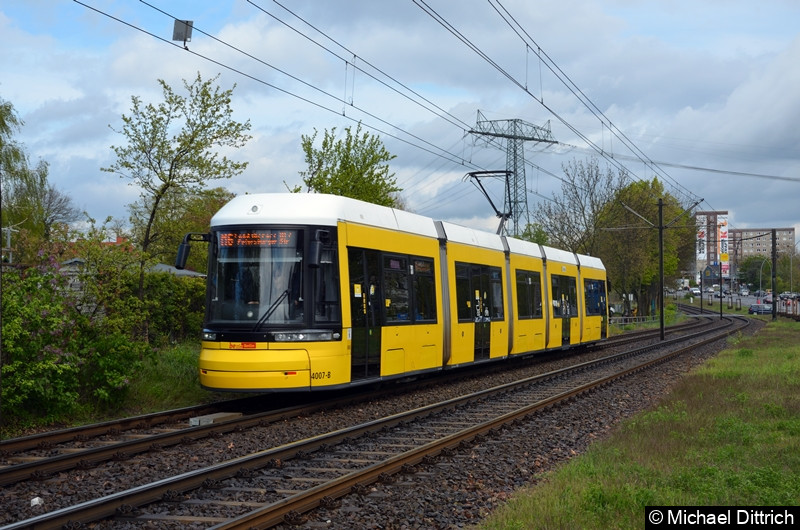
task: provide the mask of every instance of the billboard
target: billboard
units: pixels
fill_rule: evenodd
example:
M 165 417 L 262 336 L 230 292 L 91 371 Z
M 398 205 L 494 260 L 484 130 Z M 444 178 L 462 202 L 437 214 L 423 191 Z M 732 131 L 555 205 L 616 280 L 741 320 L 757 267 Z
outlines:
M 696 261 L 706 261 L 707 257 L 707 220 L 706 215 L 698 214 L 696 217 L 697 232 L 696 249 Z
M 717 234 L 719 243 L 718 248 L 719 253 L 716 257 L 717 261 L 722 263 L 722 277 L 730 277 L 729 271 L 728 254 L 728 234 L 729 230 L 728 223 L 728 215 L 717 215 L 717 228 L 718 234 Z

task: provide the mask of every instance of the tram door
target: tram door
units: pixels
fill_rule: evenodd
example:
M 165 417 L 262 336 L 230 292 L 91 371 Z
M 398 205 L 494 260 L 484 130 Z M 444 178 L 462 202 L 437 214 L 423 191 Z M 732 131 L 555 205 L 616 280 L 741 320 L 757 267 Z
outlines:
M 381 273 L 379 252 L 361 249 L 348 249 L 352 330 L 351 369 L 351 380 L 355 380 L 378 377 L 380 373 L 382 312 L 382 292 L 380 284 Z
M 474 361 L 486 360 L 490 359 L 491 345 L 491 321 L 504 319 L 503 312 L 501 268 L 486 265 L 455 262 L 456 280 L 456 294 L 458 306 L 458 317 L 460 325 L 465 325 L 469 322 L 473 322 Z
M 552 282 L 553 310 L 553 318 L 562 318 L 562 346 L 568 346 L 571 342 L 571 324 L 572 318 L 577 317 L 577 297 L 576 280 L 574 277 L 558 275 L 552 275 Z
M 479 265 L 471 265 L 471 272 L 472 286 L 474 293 L 475 325 L 474 352 L 474 360 L 488 360 L 490 356 L 491 337 L 490 300 L 489 302 L 490 287 L 488 267 Z

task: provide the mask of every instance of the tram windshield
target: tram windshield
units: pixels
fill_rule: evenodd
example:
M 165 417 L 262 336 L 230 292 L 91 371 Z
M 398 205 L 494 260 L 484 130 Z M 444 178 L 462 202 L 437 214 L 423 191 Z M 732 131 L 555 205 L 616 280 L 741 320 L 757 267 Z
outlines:
M 214 234 L 214 251 L 210 268 L 209 283 L 210 297 L 208 321 L 257 324 L 262 325 L 296 323 L 303 322 L 304 266 L 303 230 L 220 230 Z

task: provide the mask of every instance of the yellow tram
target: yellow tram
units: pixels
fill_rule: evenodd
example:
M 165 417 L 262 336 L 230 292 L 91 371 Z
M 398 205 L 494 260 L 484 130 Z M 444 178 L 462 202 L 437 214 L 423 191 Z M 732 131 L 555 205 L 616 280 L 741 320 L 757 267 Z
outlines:
M 554 349 L 562 349 L 603 340 L 607 335 L 606 270 L 599 259 L 476 230 L 402 211 L 338 196 L 286 193 L 242 195 L 228 202 L 211 220 L 210 234 L 188 234 L 178 253 L 177 267 L 185 265 L 190 240 L 209 242 L 207 302 L 199 364 L 201 386 L 216 390 L 249 391 L 329 389 L 410 376 Z

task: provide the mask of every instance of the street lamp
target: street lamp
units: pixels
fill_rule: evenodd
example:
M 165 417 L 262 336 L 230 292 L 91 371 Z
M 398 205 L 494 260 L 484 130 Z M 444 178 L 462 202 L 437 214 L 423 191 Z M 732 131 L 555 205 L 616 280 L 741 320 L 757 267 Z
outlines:
M 795 244 L 790 255 L 790 292 L 794 293 L 793 284 L 793 255 L 795 254 L 797 245 L 800 244 L 800 241 L 799 241 L 795 243 Z
M 761 292 L 762 284 L 762 276 L 763 266 L 765 263 L 769 263 L 769 259 L 764 258 L 760 267 L 759 278 L 759 293 Z

